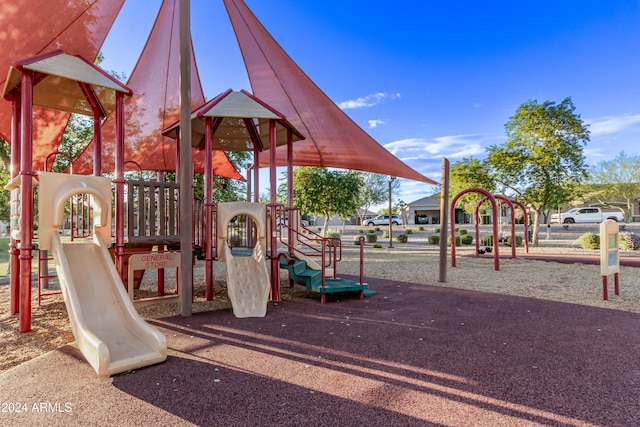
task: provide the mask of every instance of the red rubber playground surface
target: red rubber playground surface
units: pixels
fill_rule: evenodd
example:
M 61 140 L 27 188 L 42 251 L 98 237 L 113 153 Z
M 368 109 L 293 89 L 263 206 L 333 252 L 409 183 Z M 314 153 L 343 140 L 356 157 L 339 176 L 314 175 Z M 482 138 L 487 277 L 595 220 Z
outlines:
M 315 298 L 301 298 L 269 304 L 266 318 L 237 319 L 229 309 L 151 322 L 166 335 L 170 354 L 165 363 L 107 379 L 97 377 L 76 348 L 69 345 L 0 374 L 1 426 L 139 425 L 310 426 L 516 426 L 539 425 L 570 426 L 633 426 L 640 420 L 640 314 L 550 301 L 383 280 L 371 279 L 369 285 L 379 293 L 361 300 L 351 296 L 322 305 Z

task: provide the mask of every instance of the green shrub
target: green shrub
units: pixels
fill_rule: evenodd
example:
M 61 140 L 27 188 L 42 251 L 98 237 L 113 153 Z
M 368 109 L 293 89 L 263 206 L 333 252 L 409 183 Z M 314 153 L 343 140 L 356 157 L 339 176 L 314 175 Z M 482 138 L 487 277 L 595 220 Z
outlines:
M 377 240 L 377 235 L 375 234 L 367 234 L 366 237 L 366 242 L 369 243 L 375 243 Z
M 462 235 L 463 236 L 468 234 L 468 231 L 466 229 L 463 229 L 459 230 L 460 235 Z
M 396 241 L 400 243 L 407 243 L 408 239 L 408 235 L 404 233 L 400 234 L 399 233 L 396 237 Z
M 360 229 L 358 231 L 359 234 L 363 234 L 364 232 L 364 230 Z
M 588 232 L 579 237 L 577 241 L 581 248 L 586 249 L 600 249 L 600 236 L 597 234 L 592 232 Z
M 423 226 L 419 226 L 418 229 L 418 231 L 424 231 L 424 227 Z
M 368 229 L 367 232 L 369 234 L 375 234 L 376 232 L 376 230 L 374 229 Z
M 434 231 L 434 233 L 440 233 L 440 228 L 435 228 Z
M 388 232 L 383 232 L 382 236 L 380 237 L 387 239 L 385 238 L 389 238 L 389 236 Z
M 523 241 L 523 237 L 519 235 L 516 235 L 516 247 L 518 247 L 522 245 Z M 506 240 L 505 243 L 506 246 L 511 246 L 512 244 L 511 239 L 511 235 L 509 235 Z
M 412 234 L 413 232 L 413 230 L 412 229 L 408 229 L 404 231 L 404 234 Z
M 377 243 L 372 246 L 375 248 L 382 248 L 382 245 L 378 243 Z
M 380 227 L 375 227 L 375 231 L 379 232 L 380 231 L 381 231 Z
M 461 239 L 459 235 L 456 235 L 455 238 L 455 244 L 456 246 L 460 246 L 461 244 Z M 448 246 L 451 246 L 451 237 L 450 235 L 447 239 L 447 242 Z
M 469 245 L 472 244 L 473 240 L 473 236 L 471 235 L 465 234 L 461 236 L 461 243 L 465 245 Z
M 435 234 L 433 235 L 428 236 L 428 242 L 431 244 L 439 244 L 440 238 L 440 236 Z
M 460 231 L 458 227 L 456 227 L 455 230 L 456 233 Z
M 327 233 L 327 237 L 332 238 L 340 238 L 341 236 L 339 231 L 333 230 L 329 230 Z
M 619 233 L 619 249 L 624 250 L 636 250 L 640 249 L 640 235 L 634 234 L 636 233 L 623 231 Z
M 481 245 L 486 246 L 493 246 L 493 236 L 491 235 L 486 235 L 482 237 L 481 241 Z

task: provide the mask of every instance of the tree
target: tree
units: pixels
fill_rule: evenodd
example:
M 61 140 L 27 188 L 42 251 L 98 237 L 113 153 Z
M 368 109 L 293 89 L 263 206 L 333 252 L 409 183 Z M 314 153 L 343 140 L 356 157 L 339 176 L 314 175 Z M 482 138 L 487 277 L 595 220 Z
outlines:
M 588 195 L 604 204 L 608 203 L 615 199 L 624 199 L 626 202 L 626 207 L 625 220 L 629 222 L 632 202 L 640 197 L 640 157 L 636 155 L 628 155 L 622 150 L 614 160 L 600 162 L 589 169 L 588 191 Z
M 10 179 L 10 173 L 9 173 L 11 165 L 10 148 L 8 143 L 0 136 L 0 185 L 2 189 L 0 192 L 0 221 L 9 221 L 10 209 L 10 192 L 3 189 L 8 182 Z
M 590 133 L 587 126 L 576 112 L 572 100 L 568 97 L 559 104 L 548 101 L 541 104 L 534 100 L 523 103 L 505 125 L 507 141 L 500 146 L 492 146 L 488 148 L 488 157 L 485 163 L 491 168 L 492 175 L 505 194 L 513 196 L 530 207 L 533 213 L 533 223 L 532 238 L 534 247 L 538 242 L 540 215 L 551 207 L 568 203 L 574 195 L 575 188 L 587 177 L 586 160 L 582 150 L 589 140 Z
M 322 234 L 326 236 L 329 219 L 337 214 L 344 219 L 358 209 L 358 197 L 362 184 L 360 172 L 331 170 L 318 167 L 296 167 L 293 172 L 294 202 L 295 207 L 299 208 L 304 212 L 323 215 L 326 219 Z
M 490 168 L 485 162 L 470 157 L 466 157 L 451 165 L 450 172 L 450 196 L 451 200 L 459 193 L 464 190 L 471 188 L 481 188 L 493 194 L 496 190 L 495 181 L 491 175 Z M 460 198 L 458 202 L 464 206 L 464 212 L 474 215 L 476 206 L 485 197 L 477 193 L 467 193 Z
M 360 173 L 362 180 L 362 185 L 358 197 L 358 207 L 362 210 L 358 214 L 361 224 L 364 224 L 364 218 L 371 206 L 380 205 L 387 201 L 388 205 L 388 184 L 389 180 L 388 176 L 370 172 Z M 398 180 L 392 180 L 392 192 L 397 193 L 400 188 L 400 184 Z

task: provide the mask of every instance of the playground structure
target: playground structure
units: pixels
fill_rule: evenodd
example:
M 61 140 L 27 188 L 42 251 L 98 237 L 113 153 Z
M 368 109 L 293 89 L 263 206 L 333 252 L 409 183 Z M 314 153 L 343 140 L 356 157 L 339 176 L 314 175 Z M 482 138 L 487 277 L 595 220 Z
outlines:
M 499 195 L 493 195 L 483 189 L 477 188 L 469 188 L 458 193 L 453 199 L 450 206 L 450 216 L 454 218 L 455 207 L 459 199 L 466 194 L 471 193 L 475 193 L 485 196 L 476 205 L 474 214 L 475 224 L 475 253 L 477 258 L 480 254 L 480 237 L 479 228 L 480 220 L 479 209 L 487 201 L 491 203 L 492 211 L 492 230 L 491 243 L 494 260 L 494 269 L 499 271 L 499 233 L 498 229 L 499 223 L 499 205 L 497 200 L 509 207 L 511 248 L 511 257 L 516 259 L 516 252 L 515 209 L 513 205 L 516 204 L 522 209 L 524 217 L 524 240 L 526 254 L 529 252 L 528 239 L 528 216 L 526 208 L 522 203 L 514 200 L 510 200 L 503 196 Z M 452 267 L 456 267 L 456 247 L 455 224 L 451 225 L 451 243 Z
M 39 176 L 39 250 L 52 250 L 73 333 L 79 348 L 99 376 L 107 376 L 161 362 L 167 358 L 166 338 L 160 332 L 141 319 L 128 295 L 107 249 L 111 240 L 111 183 L 108 178 L 59 174 L 42 172 Z M 94 208 L 93 240 L 87 241 L 62 243 L 58 230 L 63 223 L 65 202 L 79 191 L 90 195 Z
M 11 105 L 11 183 L 11 225 L 10 264 L 11 314 L 20 314 L 20 332 L 31 331 L 31 268 L 34 249 L 38 248 L 38 304 L 54 277 L 48 270 L 48 252 L 52 254 L 76 339 L 86 357 L 101 376 L 163 360 L 167 353 L 162 340 L 137 316 L 132 302 L 139 258 L 153 249 L 168 260 L 175 249 L 190 255 L 201 251 L 205 261 L 206 300 L 212 299 L 212 261 L 221 259 L 227 262 L 233 310 L 239 316 L 264 316 L 268 299 L 280 301 L 280 268 L 289 270 L 290 285 L 299 281 L 325 301 L 327 292 L 359 291 L 361 297 L 368 291 L 361 274 L 359 282 L 337 278 L 337 265 L 343 254 L 339 239 L 325 238 L 301 227 L 300 212 L 293 208 L 293 164 L 357 168 L 436 183 L 407 167 L 377 144 L 349 119 L 289 60 L 279 62 L 274 77 L 289 69 L 289 78 L 300 93 L 293 93 L 290 85 L 282 85 L 290 100 L 296 99 L 296 107 L 283 103 L 311 139 L 301 152 L 309 154 L 309 146 L 321 153 L 321 159 L 300 155 L 294 160 L 293 144 L 306 138 L 285 116 L 251 93 L 227 91 L 199 107 L 198 96 L 205 97 L 192 86 L 191 145 L 199 156 L 192 165 L 198 171 L 200 159 L 205 177 L 205 199 L 193 201 L 193 228 L 181 226 L 179 202 L 187 197 L 178 191 L 184 183 L 164 182 L 164 170 L 187 170 L 181 155 L 178 121 L 167 127 L 165 120 L 176 117 L 176 105 L 147 103 L 155 92 L 166 102 L 171 89 L 155 90 L 153 80 L 144 76 L 154 64 L 141 59 L 130 79 L 137 91 L 115 80 L 85 58 L 97 55 L 97 45 L 78 45 L 79 36 L 63 39 L 67 30 L 72 37 L 79 28 L 95 25 L 96 38 L 103 37 L 118 9 L 109 3 L 109 23 L 94 20 L 90 12 L 59 32 L 50 46 L 71 46 L 74 55 L 40 46 L 32 50 L 44 53 L 14 61 L 4 85 L 2 108 Z M 47 149 L 62 131 L 70 112 L 94 118 L 94 139 L 66 174 L 47 174 L 49 159 L 63 153 Z M 212 200 L 213 175 L 241 179 L 222 150 L 253 150 L 254 200 L 219 208 Z M 164 0 L 143 56 L 163 41 L 153 36 L 174 33 L 178 22 L 176 0 Z M 224 0 L 241 44 L 248 43 L 246 35 L 262 28 L 257 20 L 246 28 L 238 28 L 238 18 L 254 17 L 242 2 Z M 125 179 L 126 164 L 147 170 L 146 160 L 162 155 L 157 180 Z M 285 164 L 288 172 L 289 206 L 275 203 L 276 167 Z M 183 305 L 193 302 L 179 290 L 189 289 L 189 283 L 176 283 L 179 295 L 164 296 L 164 268 L 158 268 L 158 295 L 135 304 L 180 298 Z M 258 169 L 265 164 L 270 168 L 271 204 L 258 204 Z M 261 34 L 252 40 L 268 47 L 274 57 L 281 55 L 268 35 Z M 33 20 L 46 24 L 50 2 L 44 2 Z M 318 114 L 312 121 L 303 121 L 298 111 L 300 105 Z M 168 80 L 178 67 L 169 59 L 165 85 L 174 84 L 179 79 Z M 161 110 L 161 123 L 149 135 L 144 127 L 158 122 L 157 112 Z M 192 236 L 193 247 L 178 247 L 186 234 Z M 172 40 L 166 53 L 166 59 L 174 55 L 177 44 Z M 68 226 L 70 241 L 60 237 L 60 227 Z M 192 272 L 192 261 L 185 265 L 184 256 L 179 269 Z M 114 178 L 105 180 L 99 176 L 112 169 Z M 128 102 L 141 93 L 145 102 Z M 104 303 L 119 309 L 106 314 Z M 266 87 L 252 78 L 254 90 Z M 33 209 L 38 188 L 38 216 Z M 261 76 L 255 64 L 247 71 Z M 174 149 L 165 142 L 175 137 Z M 108 332 L 101 327 L 103 322 L 113 328 Z M 52 190 L 53 198 L 39 197 Z M 59 2 L 59 8 L 69 7 L 69 3 Z M 338 139 L 327 128 L 340 134 Z M 242 215 L 243 221 L 231 221 Z
M 34 186 L 39 186 L 37 243 L 40 255 L 51 250 L 76 341 L 84 355 L 99 375 L 108 375 L 162 361 L 167 357 L 164 337 L 140 319 L 125 289 L 125 246 L 175 246 L 179 241 L 179 218 L 174 206 L 178 197 L 176 183 L 124 180 L 123 125 L 121 121 L 124 94 L 132 95 L 125 86 L 114 82 L 90 62 L 58 52 L 28 59 L 13 67 L 3 96 L 11 98 L 16 105 L 14 121 L 20 124 L 20 150 L 14 150 L 12 160 L 21 167 L 8 187 L 12 192 L 12 305 L 20 314 L 21 333 L 30 330 L 31 298 L 31 267 L 34 245 Z M 205 187 L 203 247 L 207 266 L 207 290 L 211 287 L 211 263 L 215 256 L 226 261 L 229 293 L 235 314 L 240 317 L 265 316 L 268 297 L 279 301 L 279 273 L 278 232 L 299 225 L 299 217 L 287 225 L 280 223 L 285 217 L 294 219 L 296 212 L 286 212 L 283 206 L 245 202 L 220 205 L 215 213 L 219 245 L 214 245 L 212 227 L 214 206 L 211 199 L 211 179 Z M 116 110 L 120 138 L 116 144 L 114 264 L 108 251 L 111 241 L 111 180 L 103 177 L 43 172 L 35 174 L 31 167 L 32 105 L 55 107 L 68 101 L 64 97 L 51 99 L 44 96 L 48 76 L 54 76 L 68 86 L 78 85 L 82 90 L 79 94 L 69 90 L 65 96 L 89 99 L 92 112 Z M 278 144 L 277 123 L 286 128 L 284 143 L 292 144 L 294 131 L 286 121 L 247 93 L 228 91 L 194 114 L 194 120 L 202 119 L 208 111 L 216 114 L 205 118 L 204 147 L 211 154 L 212 138 L 222 132 L 228 142 L 233 134 L 244 147 L 273 148 Z M 233 248 L 229 246 L 229 221 L 244 214 L 252 227 L 244 246 Z M 81 225 L 71 216 L 71 239 L 82 240 L 63 244 L 58 231 L 65 221 L 65 205 L 82 217 Z M 265 121 L 269 145 L 265 147 L 258 131 L 260 118 Z M 114 105 L 105 104 L 110 98 L 101 99 L 91 94 L 107 93 L 113 91 Z M 39 91 L 33 96 L 33 76 L 39 74 Z M 205 170 L 211 175 L 211 155 L 205 157 Z M 271 259 L 271 278 L 264 262 Z M 321 287 L 326 288 L 323 261 Z M 361 283 L 355 287 L 363 291 L 367 286 Z M 82 203 L 67 202 L 74 197 Z M 338 244 L 330 244 L 334 254 Z M 331 258 L 335 270 L 336 255 Z M 228 114 L 224 118 L 220 114 L 221 110 Z M 258 126 L 253 120 L 258 114 Z M 85 241 L 93 234 L 93 241 Z M 250 253 L 236 253 L 245 249 Z M 18 72 L 21 77 L 10 77 Z M 329 246 L 323 243 L 323 251 Z

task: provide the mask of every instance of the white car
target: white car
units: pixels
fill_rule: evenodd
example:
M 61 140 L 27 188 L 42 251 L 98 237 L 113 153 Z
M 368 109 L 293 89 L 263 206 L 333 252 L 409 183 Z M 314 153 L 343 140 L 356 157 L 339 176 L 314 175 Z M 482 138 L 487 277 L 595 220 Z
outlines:
M 288 217 L 284 218 L 278 217 L 276 221 L 277 226 L 283 225 L 288 226 Z M 310 224 L 308 220 L 302 219 L 301 220 L 301 225 L 304 227 L 308 227 Z
M 605 220 L 610 219 L 620 222 L 624 222 L 624 212 L 619 209 L 604 209 L 597 207 L 583 207 L 581 208 L 574 208 L 560 214 L 556 213 L 551 215 L 550 222 L 552 224 L 556 223 L 561 224 L 584 223 L 599 223 Z
M 365 223 L 366 226 L 389 225 L 389 215 L 381 215 L 375 218 L 366 220 Z M 403 223 L 401 217 L 398 215 L 392 215 L 392 225 L 402 225 Z

